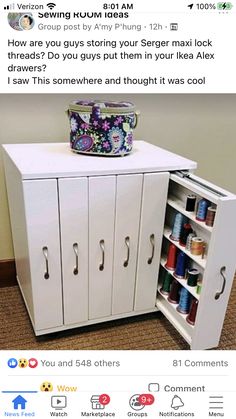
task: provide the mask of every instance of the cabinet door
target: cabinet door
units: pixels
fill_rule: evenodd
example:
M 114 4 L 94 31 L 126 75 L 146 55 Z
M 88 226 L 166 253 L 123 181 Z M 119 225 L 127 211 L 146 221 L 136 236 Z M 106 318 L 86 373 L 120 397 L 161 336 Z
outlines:
M 166 297 L 160 294 L 158 295 L 157 306 L 189 343 L 192 349 L 205 349 L 217 347 L 220 337 L 235 270 L 236 228 L 235 216 L 236 212 L 236 196 L 202 179 L 190 174 L 179 173 L 171 175 L 167 204 L 166 221 L 163 244 L 172 242 L 170 237 L 171 227 L 174 217 L 177 212 L 181 213 L 187 218 L 199 237 L 203 238 L 206 244 L 206 250 L 203 256 L 193 254 L 175 242 L 176 247 L 185 252 L 188 257 L 191 264 L 201 272 L 202 280 L 202 290 L 199 296 L 193 287 L 188 287 L 185 280 L 178 280 L 199 302 L 194 326 L 190 325 L 186 320 L 186 315 L 179 313 L 176 309 L 176 305 L 169 303 Z M 205 223 L 196 219 L 196 208 L 194 212 L 187 212 L 185 208 L 187 196 L 190 193 L 196 194 L 197 201 L 203 198 L 209 201 L 216 209 L 216 213 L 214 223 L 212 227 L 207 226 Z M 165 259 L 161 265 L 165 267 Z
M 169 177 L 169 173 L 152 173 L 144 175 L 143 190 L 141 214 L 140 231 L 138 257 L 137 275 L 136 284 L 135 303 L 134 308 L 136 311 L 152 309 L 155 307 L 158 274 L 164 222 L 168 185 Z
M 61 238 L 63 289 L 64 319 L 65 325 L 87 321 L 88 319 L 88 178 L 69 178 L 69 179 L 59 179 L 59 194 L 60 216 Z
M 115 202 L 116 180 L 115 176 L 89 177 L 89 319 L 95 319 L 111 315 L 113 263 L 114 230 L 115 212 Z
M 31 275 L 31 280 L 35 326 L 36 330 L 51 328 L 63 325 L 62 302 L 61 267 L 58 207 L 57 180 L 41 180 L 23 181 L 23 187 L 28 245 L 29 259 Z
M 143 174 L 136 175 L 121 175 L 117 176 L 116 203 L 115 232 L 114 255 L 113 284 L 112 314 L 117 314 L 129 312 L 133 310 L 134 300 L 134 293 L 137 257 L 137 253 L 139 230 L 140 215 Z

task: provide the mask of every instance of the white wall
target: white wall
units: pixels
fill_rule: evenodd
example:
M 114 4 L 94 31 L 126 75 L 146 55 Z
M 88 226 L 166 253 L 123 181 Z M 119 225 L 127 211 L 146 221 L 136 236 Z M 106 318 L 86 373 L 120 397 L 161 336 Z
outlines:
M 232 192 L 236 193 L 236 95 L 131 95 L 127 94 L 117 95 L 83 95 L 79 94 L 71 95 L 60 94 L 50 95 L 10 95 L 0 95 L 0 143 L 40 142 L 45 141 L 51 142 L 68 141 L 69 135 L 69 126 L 65 111 L 72 100 L 79 98 L 91 98 L 132 101 L 141 112 L 140 120 L 135 133 L 136 139 L 142 139 L 182 155 L 198 162 L 198 167 L 196 174 Z M 13 253 L 3 168 L 1 156 L 0 165 L 0 260 L 14 257 Z

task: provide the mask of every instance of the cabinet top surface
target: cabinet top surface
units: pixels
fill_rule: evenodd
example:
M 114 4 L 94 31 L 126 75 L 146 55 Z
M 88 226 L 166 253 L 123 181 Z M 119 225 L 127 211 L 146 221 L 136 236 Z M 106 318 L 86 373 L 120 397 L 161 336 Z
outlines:
M 112 157 L 92 156 L 79 154 L 72 152 L 68 143 L 45 143 L 23 144 L 9 144 L 3 145 L 4 150 L 14 163 L 21 175 L 22 179 L 29 179 L 84 176 L 117 174 L 128 173 L 136 173 L 183 170 L 195 169 L 197 165 L 195 162 L 143 141 L 135 141 L 133 148 L 132 153 L 123 157 Z

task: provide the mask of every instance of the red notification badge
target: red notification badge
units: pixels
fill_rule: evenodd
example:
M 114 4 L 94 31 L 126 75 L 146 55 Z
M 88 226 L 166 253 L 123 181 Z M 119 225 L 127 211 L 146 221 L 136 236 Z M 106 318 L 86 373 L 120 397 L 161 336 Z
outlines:
M 151 405 L 153 404 L 155 400 L 153 395 L 151 394 L 141 394 L 138 399 L 138 400 L 140 404 L 145 406 L 147 405 Z
M 99 403 L 103 405 L 106 405 L 110 403 L 110 399 L 109 395 L 105 394 L 101 394 L 99 397 Z

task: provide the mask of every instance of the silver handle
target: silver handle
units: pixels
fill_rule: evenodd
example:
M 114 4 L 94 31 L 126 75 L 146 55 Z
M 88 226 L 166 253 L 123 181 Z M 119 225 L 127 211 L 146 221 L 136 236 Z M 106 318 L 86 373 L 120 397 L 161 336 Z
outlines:
M 48 249 L 45 245 L 42 249 L 44 257 L 45 257 L 46 269 L 45 273 L 44 274 L 44 279 L 49 279 L 49 270 L 48 255 Z
M 75 254 L 75 266 L 73 270 L 74 275 L 78 275 L 78 243 L 74 243 L 73 245 L 73 249 Z
M 150 237 L 150 241 L 152 249 L 151 257 L 149 257 L 147 263 L 150 264 L 152 263 L 154 255 L 155 249 L 155 238 L 154 234 L 151 234 Z
M 130 238 L 128 236 L 125 238 L 125 242 L 127 249 L 127 257 L 125 261 L 124 262 L 123 266 L 126 267 L 128 266 L 130 255 Z
M 104 240 L 100 240 L 100 242 L 99 242 L 102 253 L 102 260 L 99 266 L 99 270 L 102 271 L 104 270 L 105 258 L 105 244 Z
M 225 274 L 226 268 L 224 265 L 222 268 L 221 266 L 220 273 L 223 279 L 223 282 L 221 290 L 222 291 L 218 291 L 215 295 L 215 299 L 218 300 L 220 296 L 224 293 L 226 283 L 226 279 Z

